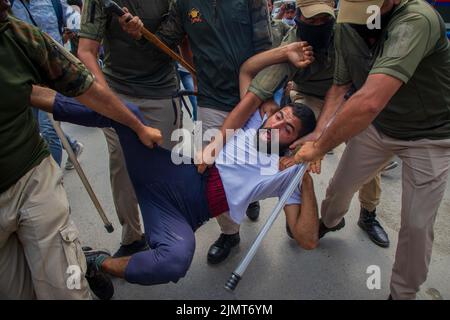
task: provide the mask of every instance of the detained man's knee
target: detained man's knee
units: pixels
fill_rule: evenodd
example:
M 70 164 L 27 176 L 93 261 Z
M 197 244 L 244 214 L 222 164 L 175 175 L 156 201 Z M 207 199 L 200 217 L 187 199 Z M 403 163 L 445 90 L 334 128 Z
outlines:
M 176 248 L 168 246 L 160 246 L 160 247 L 146 251 L 133 255 L 127 267 L 125 274 L 125 279 L 129 282 L 144 285 L 149 285 L 162 284 L 170 282 L 174 282 L 175 283 L 185 276 L 191 264 L 194 253 L 194 248 L 190 249 L 185 246 L 181 246 Z

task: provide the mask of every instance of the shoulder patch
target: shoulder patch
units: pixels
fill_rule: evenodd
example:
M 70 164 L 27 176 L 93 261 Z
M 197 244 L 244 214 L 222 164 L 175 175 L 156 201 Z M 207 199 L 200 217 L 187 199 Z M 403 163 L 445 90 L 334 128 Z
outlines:
M 199 23 L 203 22 L 203 19 L 200 10 L 196 9 L 197 8 L 193 8 L 189 11 L 188 15 L 191 22 L 191 24 Z
M 407 54 L 408 52 L 411 38 L 414 36 L 414 27 L 407 23 L 403 23 L 395 27 L 395 29 L 390 33 L 389 38 L 390 36 L 389 45 L 385 49 L 385 55 L 392 58 L 401 57 Z

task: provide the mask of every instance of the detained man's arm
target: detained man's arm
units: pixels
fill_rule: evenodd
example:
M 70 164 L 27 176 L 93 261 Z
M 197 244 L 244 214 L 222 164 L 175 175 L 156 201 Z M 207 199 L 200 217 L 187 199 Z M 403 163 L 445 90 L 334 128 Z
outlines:
M 212 141 L 200 152 L 196 155 L 197 167 L 199 173 L 204 173 L 207 167 L 213 164 L 216 158 L 229 138 L 231 138 L 232 134 L 227 135 L 227 131 L 241 129 L 246 122 L 262 103 L 262 100 L 249 91 L 244 97 L 228 115 L 218 133 L 214 137 Z
M 196 160 L 200 162 L 198 166 L 198 172 L 203 173 L 209 165 L 213 164 L 217 156 L 229 138 L 231 138 L 232 134 L 227 135 L 227 131 L 232 132 L 243 127 L 250 117 L 255 113 L 258 108 L 260 109 L 261 115 L 266 114 L 269 116 L 273 114 L 279 107 L 272 99 L 264 102 L 256 95 L 252 92 L 248 92 L 235 108 L 227 116 L 218 134 L 214 138 L 212 142 L 207 145 L 201 153 L 201 158 Z
M 315 194 L 313 181 L 309 173 L 305 173 L 301 187 L 301 195 L 302 201 L 301 205 L 286 205 L 284 208 L 288 225 L 297 243 L 303 248 L 307 250 L 311 250 L 317 247 L 318 243 L 318 231 L 319 227 L 318 208 L 317 202 Z
M 93 40 L 85 38 L 80 38 L 79 42 L 78 53 L 78 57 L 94 75 L 97 81 L 104 86 L 108 87 L 107 83 L 98 63 L 98 55 L 100 47 L 100 42 Z
M 263 69 L 271 65 L 285 62 L 289 62 L 297 68 L 305 68 L 311 64 L 314 60 L 313 51 L 312 47 L 307 44 L 307 42 L 295 42 L 287 45 L 279 47 L 266 51 L 260 53 L 249 58 L 240 68 L 240 87 L 241 97 L 248 89 L 253 78 Z
M 403 83 L 401 80 L 385 74 L 373 74 L 368 77 L 363 87 L 354 94 L 348 101 L 344 103 L 342 110 L 338 112 L 337 116 L 328 127 L 326 127 L 319 139 L 313 142 L 306 142 L 298 152 L 295 157 L 297 162 L 312 161 L 322 157 L 327 152 L 343 142 L 358 134 L 368 127 L 376 117 L 385 107 L 394 94 L 399 90 Z
M 160 130 L 146 126 L 123 104 L 121 100 L 116 97 L 108 87 L 105 87 L 95 81 L 88 90 L 76 98 L 83 104 L 92 110 L 126 126 L 130 128 L 136 133 L 143 144 L 151 148 L 155 144 L 161 144 L 163 139 Z M 56 94 L 54 90 L 38 86 L 33 86 L 30 102 L 33 106 L 50 113 L 53 111 L 53 106 Z

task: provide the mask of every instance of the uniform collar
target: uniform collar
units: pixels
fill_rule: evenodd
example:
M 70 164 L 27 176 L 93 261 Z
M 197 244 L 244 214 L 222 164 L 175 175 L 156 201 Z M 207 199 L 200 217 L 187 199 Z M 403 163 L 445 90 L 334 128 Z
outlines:
M 398 11 L 403 8 L 406 4 L 410 2 L 410 0 L 402 0 L 399 5 L 396 6 L 393 11 L 392 14 L 393 16 Z

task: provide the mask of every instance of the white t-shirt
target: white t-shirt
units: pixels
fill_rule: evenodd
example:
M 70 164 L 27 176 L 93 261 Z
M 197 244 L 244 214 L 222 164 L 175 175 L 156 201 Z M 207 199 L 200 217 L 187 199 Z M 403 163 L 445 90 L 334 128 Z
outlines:
M 293 166 L 283 171 L 279 171 L 279 155 L 275 154 L 269 155 L 265 153 L 257 151 L 256 147 L 255 138 L 258 130 L 266 118 L 261 117 L 259 110 L 257 110 L 242 129 L 237 132 L 226 144 L 216 160 L 216 166 L 219 172 L 224 188 L 230 212 L 231 218 L 237 223 L 241 223 L 249 204 L 255 201 L 261 200 L 272 197 L 280 197 L 283 193 L 297 172 L 298 166 Z M 301 204 L 300 188 L 297 188 L 288 200 L 286 204 Z

